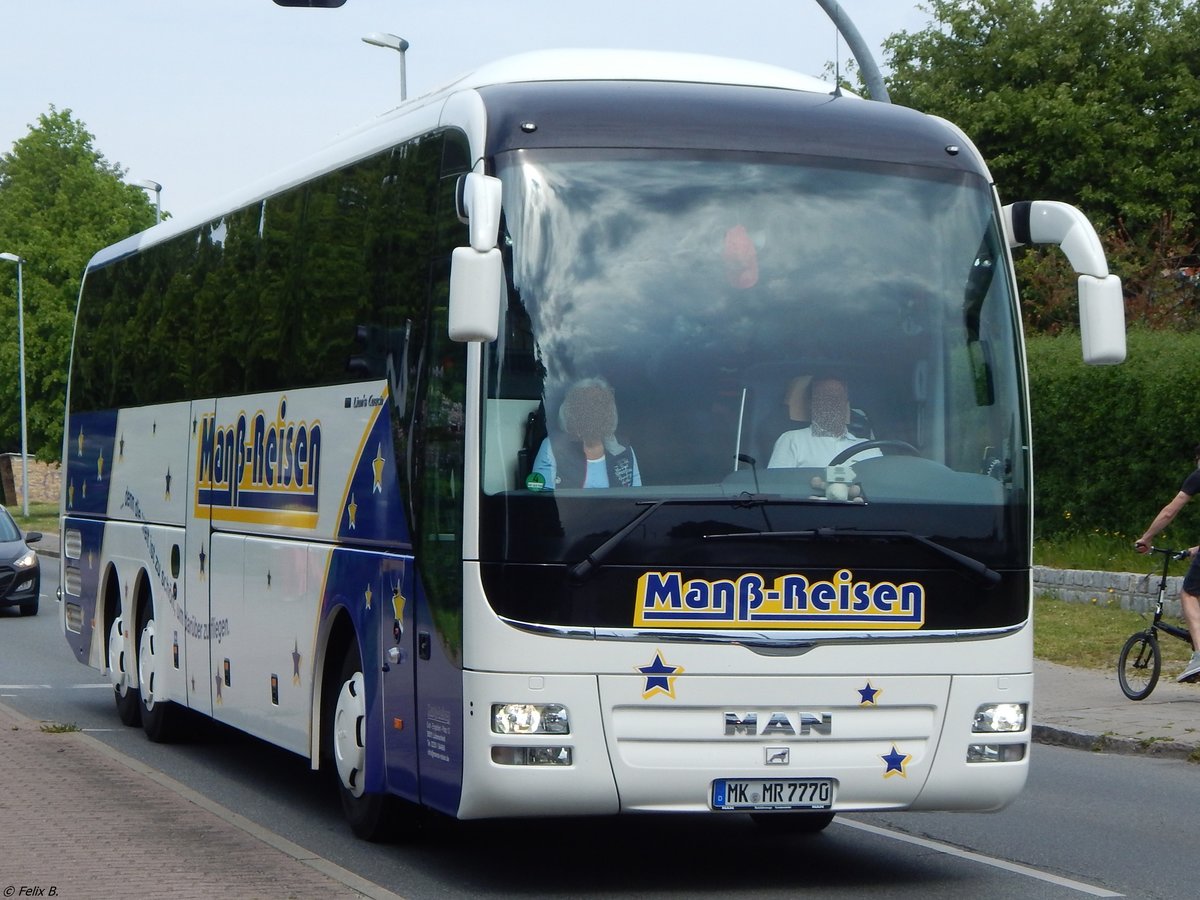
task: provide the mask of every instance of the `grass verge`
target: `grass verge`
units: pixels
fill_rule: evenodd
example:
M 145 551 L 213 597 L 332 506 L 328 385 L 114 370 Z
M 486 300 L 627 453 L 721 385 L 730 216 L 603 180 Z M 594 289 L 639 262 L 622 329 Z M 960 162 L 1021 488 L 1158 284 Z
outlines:
M 1114 607 L 1064 601 L 1041 595 L 1034 601 L 1034 653 L 1037 658 L 1060 664 L 1086 668 L 1115 670 L 1121 648 L 1128 636 L 1147 627 L 1150 616 Z M 1191 654 L 1191 647 L 1179 640 L 1166 636 L 1160 639 L 1163 661 L 1162 678 L 1174 678 L 1182 671 Z
M 59 509 L 56 503 L 31 503 L 29 505 L 29 517 L 24 516 L 22 504 L 18 503 L 8 506 L 8 510 L 15 520 L 22 531 L 57 532 L 59 528 Z

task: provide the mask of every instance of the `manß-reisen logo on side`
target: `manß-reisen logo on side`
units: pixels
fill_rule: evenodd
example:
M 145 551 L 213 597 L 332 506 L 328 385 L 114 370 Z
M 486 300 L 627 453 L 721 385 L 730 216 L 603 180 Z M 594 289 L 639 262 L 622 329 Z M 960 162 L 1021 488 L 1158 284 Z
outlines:
M 287 398 L 281 396 L 275 417 L 269 418 L 262 409 L 251 415 L 242 410 L 231 424 L 218 424 L 213 414 L 201 417 L 197 434 L 197 473 L 194 499 L 196 515 L 206 515 L 210 507 L 213 520 L 310 527 L 317 524 L 321 445 L 321 422 L 291 421 L 287 419 Z
M 693 579 L 685 581 L 679 572 L 646 572 L 638 580 L 634 624 L 638 626 L 667 626 L 687 628 L 742 628 L 917 629 L 924 623 L 925 588 L 917 582 L 904 583 L 855 581 L 851 569 L 840 569 L 828 580 L 811 580 L 802 574 L 786 574 L 769 583 L 760 574 L 746 573 L 732 579 Z

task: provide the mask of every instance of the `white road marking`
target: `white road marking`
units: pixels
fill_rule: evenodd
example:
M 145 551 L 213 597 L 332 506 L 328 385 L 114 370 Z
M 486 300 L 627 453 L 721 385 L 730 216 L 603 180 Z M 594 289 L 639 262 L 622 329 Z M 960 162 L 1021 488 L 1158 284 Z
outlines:
M 52 690 L 54 686 L 47 684 L 0 684 L 0 691 Z M 83 683 L 68 685 L 68 689 L 106 689 L 111 690 L 113 687 L 112 683 L 105 682 L 101 683 Z
M 943 843 L 910 835 L 904 833 L 838 817 L 834 821 L 839 824 L 865 831 L 876 835 L 916 845 L 952 856 L 991 866 L 1050 883 L 1093 896 L 1111 898 L 1125 895 L 1092 885 L 1048 873 L 1026 866 L 954 847 Z

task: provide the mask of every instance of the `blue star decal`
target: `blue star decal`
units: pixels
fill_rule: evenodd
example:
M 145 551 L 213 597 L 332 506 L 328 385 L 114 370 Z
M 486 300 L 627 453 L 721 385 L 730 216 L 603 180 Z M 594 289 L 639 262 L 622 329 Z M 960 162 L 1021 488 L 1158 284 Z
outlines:
M 903 754 L 898 751 L 893 743 L 890 753 L 879 757 L 885 762 L 885 766 L 884 778 L 899 774 L 902 777 L 908 777 L 905 768 L 912 758 L 910 754 Z
M 646 676 L 646 683 L 642 695 L 644 699 L 648 699 L 660 693 L 664 694 L 674 700 L 674 683 L 678 674 L 684 671 L 682 667 L 668 665 L 663 659 L 660 651 L 656 650 L 654 661 L 650 664 L 636 669 Z
M 860 705 L 875 705 L 877 701 L 877 696 L 882 690 L 872 687 L 868 680 L 865 687 L 857 690 L 860 695 Z

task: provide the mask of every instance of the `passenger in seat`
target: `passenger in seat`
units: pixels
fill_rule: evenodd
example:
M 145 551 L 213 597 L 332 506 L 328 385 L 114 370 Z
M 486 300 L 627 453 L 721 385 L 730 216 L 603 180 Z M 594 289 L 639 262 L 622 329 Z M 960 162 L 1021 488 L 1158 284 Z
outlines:
M 802 375 L 791 379 L 785 399 L 788 416 L 791 421 L 798 422 L 811 423 L 810 398 L 813 377 L 809 375 Z
M 615 435 L 618 419 L 614 391 L 607 382 L 599 378 L 590 378 L 579 381 L 570 388 L 559 410 L 561 433 L 553 435 L 543 441 L 534 461 L 531 480 L 540 475 L 545 489 L 564 487 L 598 488 L 640 486 L 641 478 L 634 449 L 619 442 Z
M 768 468 L 809 467 L 824 467 L 841 451 L 869 438 L 855 435 L 849 429 L 851 411 L 846 385 L 840 379 L 825 377 L 814 380 L 811 384 L 809 411 L 811 422 L 810 426 L 785 432 L 777 440 L 768 464 Z M 850 457 L 847 463 L 882 455 L 878 449 L 872 448 Z

